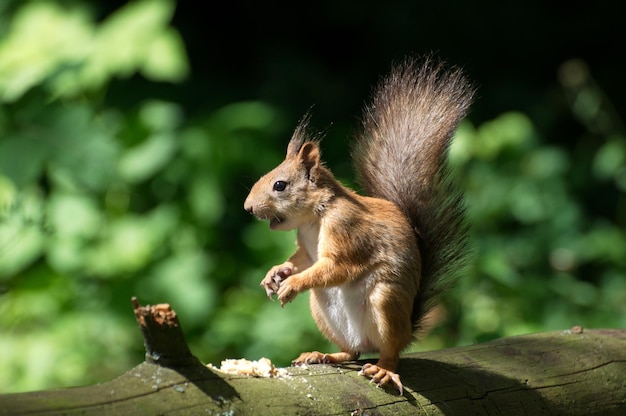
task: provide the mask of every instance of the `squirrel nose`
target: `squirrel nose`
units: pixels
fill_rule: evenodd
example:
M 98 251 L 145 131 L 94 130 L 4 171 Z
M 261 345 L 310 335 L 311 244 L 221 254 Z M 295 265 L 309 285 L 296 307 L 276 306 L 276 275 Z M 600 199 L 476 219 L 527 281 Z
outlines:
M 249 201 L 245 201 L 244 206 L 244 208 L 249 214 L 253 214 L 253 206 Z

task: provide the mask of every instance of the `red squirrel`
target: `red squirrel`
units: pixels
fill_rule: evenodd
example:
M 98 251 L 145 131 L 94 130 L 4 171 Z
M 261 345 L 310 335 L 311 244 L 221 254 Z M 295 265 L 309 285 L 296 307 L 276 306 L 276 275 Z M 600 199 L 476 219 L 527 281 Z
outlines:
M 334 363 L 356 359 L 363 353 L 380 352 L 377 364 L 365 364 L 359 372 L 380 386 L 390 384 L 404 392 L 397 370 L 400 352 L 412 342 L 426 315 L 468 257 L 468 232 L 462 195 L 450 180 L 447 155 L 454 132 L 470 106 L 475 91 L 459 68 L 450 68 L 432 58 L 418 59 L 407 58 L 402 64 L 394 66 L 375 91 L 372 103 L 365 108 L 352 150 L 354 164 L 360 184 L 368 196 L 360 195 L 340 183 L 322 162 L 319 142 L 307 132 L 308 115 L 301 121 L 289 142 L 285 160 L 255 183 L 244 203 L 245 210 L 262 220 L 268 220 L 272 230 L 297 230 L 297 250 L 287 261 L 270 269 L 261 283 L 270 298 L 275 293 L 283 306 L 294 299 L 297 294 L 309 290 L 312 315 L 321 332 L 342 350 L 336 353 L 304 352 L 292 364 Z

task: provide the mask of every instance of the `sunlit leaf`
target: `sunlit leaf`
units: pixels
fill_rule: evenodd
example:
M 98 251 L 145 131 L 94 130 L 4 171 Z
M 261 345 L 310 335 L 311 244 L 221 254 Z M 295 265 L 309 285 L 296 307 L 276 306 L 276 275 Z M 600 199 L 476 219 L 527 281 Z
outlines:
M 178 220 L 178 212 L 171 207 L 161 206 L 150 213 L 141 217 L 132 215 L 125 216 L 108 224 L 101 242 L 90 246 L 90 250 L 86 254 L 86 269 L 93 273 L 103 276 L 119 276 L 145 267 L 154 259 L 155 253 L 169 237 Z
M 13 21 L 7 37 L 0 41 L 0 100 L 15 101 L 29 89 L 42 82 L 49 76 L 55 73 L 58 67 L 80 62 L 90 51 L 91 28 L 84 13 L 79 9 L 67 10 L 52 2 L 27 2 L 17 13 Z
M 225 207 L 225 203 L 219 187 L 214 178 L 207 176 L 197 176 L 192 179 L 188 197 L 190 205 L 195 215 L 203 224 L 207 225 L 218 221 L 223 214 Z
M 242 102 L 230 104 L 219 109 L 212 117 L 212 121 L 218 125 L 221 129 L 232 130 L 248 128 L 253 129 L 260 129 L 267 128 L 275 119 L 275 111 L 266 103 L 255 101 L 249 102 Z
M 516 112 L 510 112 L 500 115 L 496 119 L 483 123 L 477 130 L 477 135 L 473 141 L 473 150 L 474 154 L 481 158 L 492 159 L 506 149 L 518 152 L 527 147 L 534 141 L 534 130 L 531 122 L 526 115 Z
M 170 257 L 158 265 L 152 277 L 150 286 L 141 290 L 141 296 L 151 296 L 154 300 L 163 296 L 168 296 L 168 301 L 178 305 L 177 312 L 186 318 L 191 326 L 200 324 L 212 311 L 215 306 L 217 295 L 215 288 L 210 279 L 211 265 L 209 258 L 200 251 L 187 250 Z
M 168 133 L 155 134 L 142 143 L 124 152 L 119 161 L 118 168 L 121 177 L 132 183 L 141 182 L 151 177 L 160 170 L 164 168 L 174 155 L 178 147 L 178 143 L 173 135 Z
M 152 100 L 143 104 L 140 110 L 140 117 L 142 122 L 148 127 L 154 131 L 172 130 L 180 126 L 183 116 L 182 111 L 180 107 L 173 103 Z
M 53 228 L 55 237 L 74 237 L 89 238 L 94 236 L 98 231 L 101 224 L 101 214 L 94 201 L 85 195 L 65 193 L 55 193 L 48 203 L 48 220 L 51 227 Z
M 21 271 L 41 256 L 45 243 L 45 237 L 43 231 L 43 201 L 37 191 L 23 192 L 16 203 L 0 217 L 0 277 L 15 274 Z
M 616 175 L 620 168 L 626 166 L 626 140 L 622 139 L 623 140 L 611 140 L 605 143 L 597 152 L 593 160 L 593 171 L 596 176 L 601 179 L 607 179 Z
M 13 207 L 16 201 L 17 195 L 17 190 L 13 182 L 8 178 L 4 176 L 0 175 L 0 217 Z
M 524 161 L 523 169 L 525 174 L 540 179 L 547 179 L 565 173 L 569 167 L 569 161 L 567 155 L 562 149 L 546 147 L 542 149 L 531 152 L 530 151 L 528 156 Z
M 128 3 L 110 16 L 98 26 L 84 9 L 79 7 L 67 8 L 53 2 L 28 2 L 18 10 L 6 37 L 0 41 L 0 100 L 15 101 L 35 86 L 45 84 L 56 97 L 75 95 L 82 90 L 92 90 L 103 86 L 107 81 L 116 76 L 126 77 L 139 70 L 148 78 L 160 81 L 178 82 L 188 74 L 188 66 L 184 46 L 177 32 L 168 25 L 173 13 L 174 3 L 169 0 L 143 0 Z
M 96 34 L 95 42 L 96 54 L 91 55 L 83 75 L 86 81 L 91 80 L 96 86 L 113 75 L 129 76 L 135 71 L 141 70 L 147 77 L 162 81 L 179 81 L 186 75 L 187 71 L 186 57 L 179 37 L 173 30 L 167 29 L 168 23 L 173 13 L 174 2 L 167 0 L 142 0 L 129 3 L 123 7 L 105 21 Z M 165 54 L 159 58 L 153 55 L 158 53 Z
M 146 77 L 155 81 L 168 81 L 177 82 L 183 80 L 189 72 L 183 43 L 177 32 L 170 30 L 163 30 L 159 36 L 154 38 L 148 49 L 147 54 L 142 70 Z

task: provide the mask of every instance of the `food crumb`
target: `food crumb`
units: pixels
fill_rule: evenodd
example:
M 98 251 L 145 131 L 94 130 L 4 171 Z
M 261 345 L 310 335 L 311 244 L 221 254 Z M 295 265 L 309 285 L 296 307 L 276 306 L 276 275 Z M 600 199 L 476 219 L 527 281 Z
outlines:
M 275 367 L 269 359 L 264 357 L 256 361 L 257 360 L 237 359 L 231 359 L 223 360 L 219 368 L 218 368 L 211 364 L 207 364 L 207 367 L 229 374 L 252 376 L 252 377 L 273 378 L 278 378 L 285 377 L 289 375 L 286 369 Z
M 575 334 L 582 334 L 583 332 L 583 327 L 580 325 L 576 325 L 571 328 L 571 332 Z

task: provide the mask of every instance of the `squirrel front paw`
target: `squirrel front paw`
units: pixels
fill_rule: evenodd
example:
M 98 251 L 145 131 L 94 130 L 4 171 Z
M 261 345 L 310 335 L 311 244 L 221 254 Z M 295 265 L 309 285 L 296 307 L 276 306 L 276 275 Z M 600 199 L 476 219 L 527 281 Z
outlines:
M 292 266 L 287 263 L 283 263 L 285 264 L 278 265 L 271 268 L 266 275 L 266 277 L 262 280 L 260 284 L 265 290 L 268 298 L 272 299 L 272 295 L 277 293 L 282 282 L 284 282 L 293 272 Z
M 298 287 L 299 279 L 296 277 L 288 280 L 284 280 L 280 285 L 276 293 L 279 301 L 281 302 L 281 306 L 285 307 L 285 304 L 290 302 L 296 297 L 299 292 L 304 290 Z

